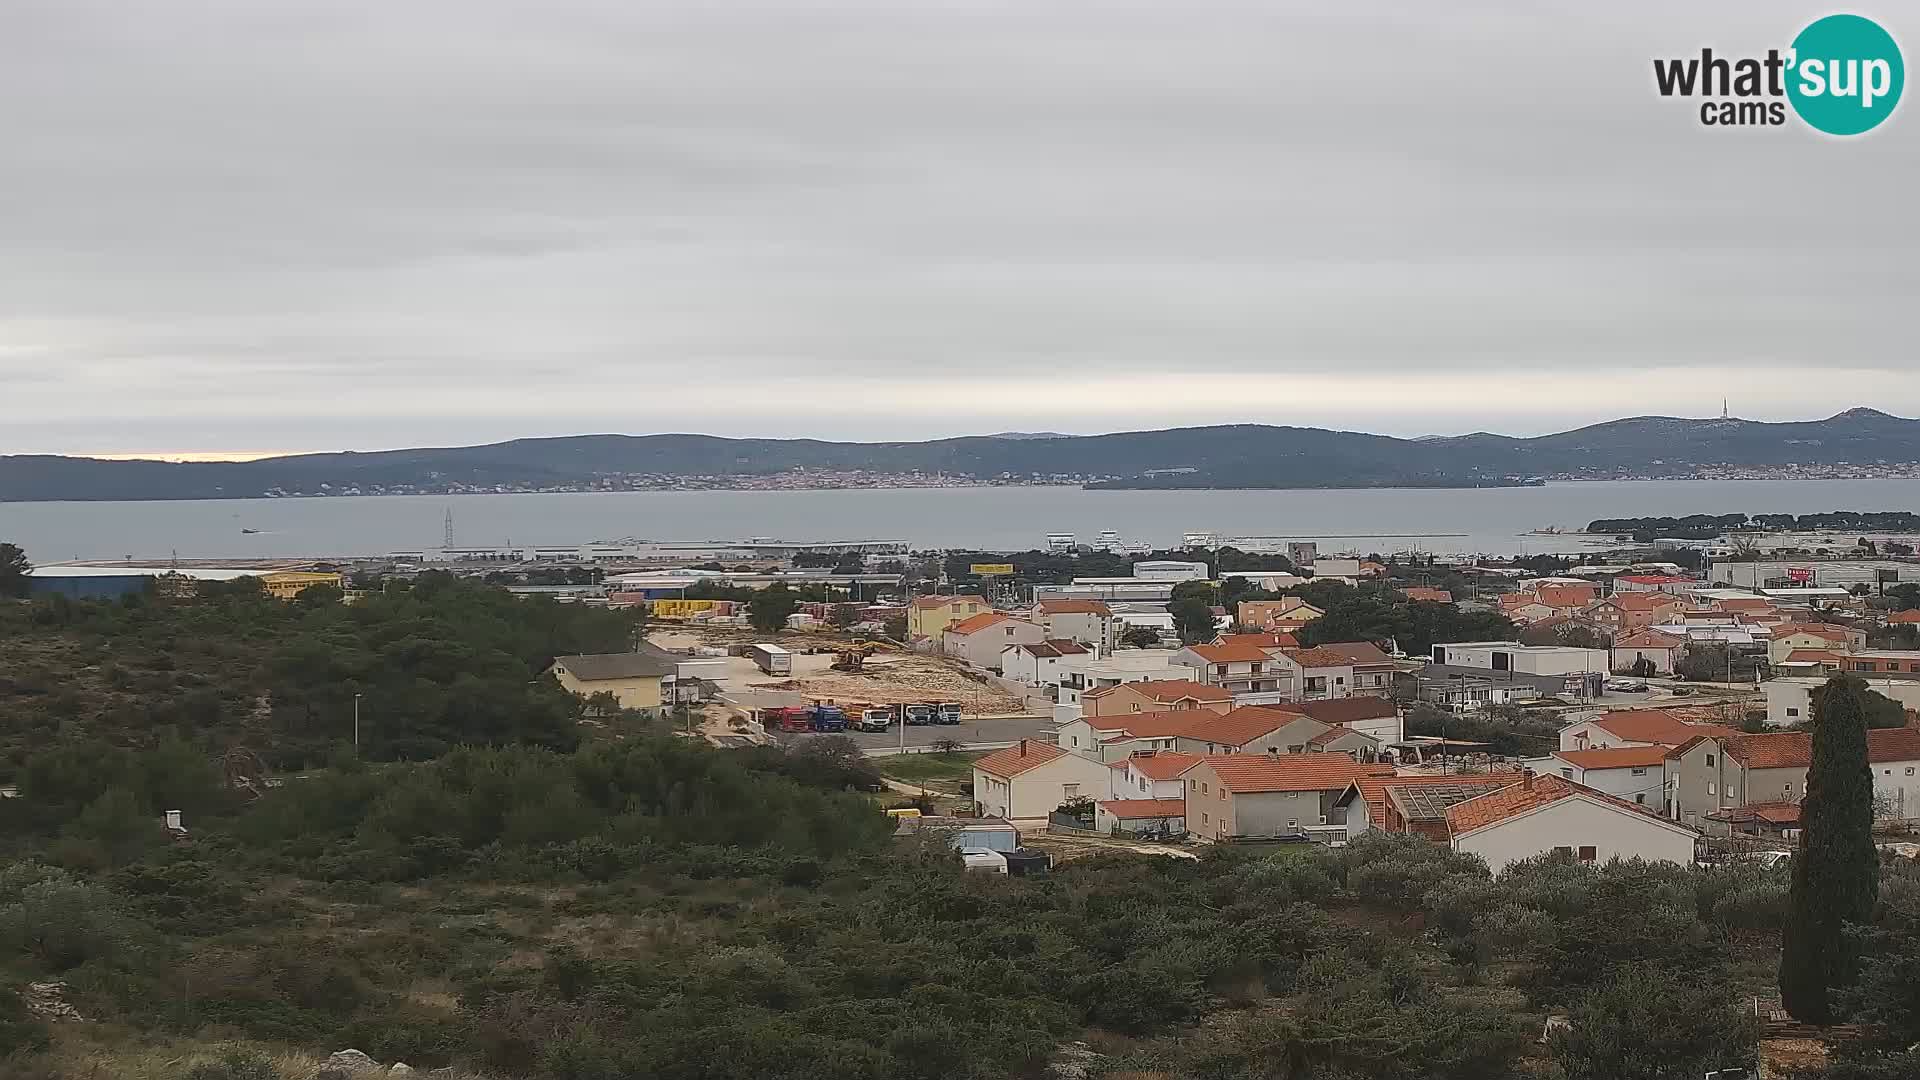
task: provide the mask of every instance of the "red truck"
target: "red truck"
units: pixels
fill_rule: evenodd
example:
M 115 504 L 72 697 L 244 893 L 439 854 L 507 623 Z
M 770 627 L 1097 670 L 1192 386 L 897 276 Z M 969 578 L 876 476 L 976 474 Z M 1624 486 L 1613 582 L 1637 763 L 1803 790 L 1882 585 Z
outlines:
M 802 707 L 779 707 L 762 710 L 762 723 L 770 731 L 793 732 L 806 732 L 812 730 L 813 708 L 809 706 Z

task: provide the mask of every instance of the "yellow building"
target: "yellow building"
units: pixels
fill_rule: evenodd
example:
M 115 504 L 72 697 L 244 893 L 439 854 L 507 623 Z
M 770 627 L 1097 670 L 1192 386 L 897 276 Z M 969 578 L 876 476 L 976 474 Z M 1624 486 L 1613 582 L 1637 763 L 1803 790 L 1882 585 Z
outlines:
M 331 586 L 335 588 L 344 588 L 344 576 L 337 572 L 278 571 L 262 575 L 260 579 L 264 590 L 273 597 L 284 600 L 291 600 L 305 590 L 315 586 Z
M 977 615 L 990 612 L 992 608 L 983 597 L 973 594 L 959 594 L 948 596 L 924 596 L 914 599 L 909 607 L 907 633 L 910 639 L 928 637 L 939 638 L 949 626 Z
M 660 713 L 664 706 L 663 681 L 676 671 L 671 656 L 656 652 L 581 655 L 557 657 L 549 669 L 563 688 L 583 698 L 602 693 L 612 694 L 623 709 Z

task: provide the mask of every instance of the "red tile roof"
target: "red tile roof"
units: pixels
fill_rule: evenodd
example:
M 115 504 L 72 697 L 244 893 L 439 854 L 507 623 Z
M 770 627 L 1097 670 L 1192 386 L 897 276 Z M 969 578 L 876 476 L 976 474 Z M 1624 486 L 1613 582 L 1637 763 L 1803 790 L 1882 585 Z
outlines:
M 1050 639 L 1041 643 L 1023 644 L 1016 646 L 1037 657 L 1055 657 L 1084 654 L 1089 651 L 1077 642 L 1061 639 Z
M 1801 818 L 1801 807 L 1799 803 L 1777 802 L 1768 803 L 1749 803 L 1743 809 L 1758 819 L 1771 823 L 1784 825 L 1797 824 Z
M 1827 624 L 1793 624 L 1790 626 L 1781 628 L 1781 636 L 1804 635 L 1818 637 L 1824 640 L 1846 643 L 1850 637 L 1844 628 Z
M 1233 644 L 1203 645 L 1191 645 L 1188 650 L 1210 663 L 1261 662 L 1271 659 L 1269 655 L 1255 644 Z
M 1556 586 L 1541 586 L 1535 592 L 1540 603 L 1553 608 L 1576 608 L 1583 607 L 1593 602 L 1597 597 L 1597 587 L 1593 585 L 1560 585 Z
M 966 618 L 947 627 L 945 632 L 950 635 L 967 635 L 988 628 L 1001 622 L 1011 621 L 1008 616 L 997 613 L 988 612 Z
M 1648 574 L 1646 575 L 1626 575 L 1615 579 L 1641 584 L 1653 585 L 1686 583 L 1695 581 L 1696 579 L 1681 576 Z
M 1407 586 L 1399 590 L 1407 600 L 1412 601 L 1447 603 L 1453 603 L 1452 595 L 1449 590 L 1420 586 Z
M 1625 610 L 1651 611 L 1663 607 L 1680 605 L 1680 600 L 1673 595 L 1659 592 L 1630 591 L 1614 594 L 1608 601 Z
M 1634 804 L 1569 780 L 1554 775 L 1536 775 L 1491 793 L 1458 803 L 1448 808 L 1447 817 L 1450 830 L 1456 837 L 1571 797 L 1584 796 L 1678 830 L 1693 831 L 1663 818 L 1647 807 Z
M 1012 778 L 1065 756 L 1069 753 L 1055 744 L 1033 740 L 1023 739 L 1014 746 L 1001 749 L 974 761 L 974 768 L 1001 778 Z
M 1187 714 L 1195 718 L 1185 737 L 1226 746 L 1242 746 L 1275 730 L 1297 722 L 1301 719 L 1299 715 L 1274 709 L 1250 706 L 1237 708 L 1226 714 L 1196 711 Z
M 1130 768 L 1151 780 L 1170 780 L 1176 778 L 1201 759 L 1201 755 L 1172 751 L 1152 751 L 1133 754 L 1113 765 L 1120 768 Z
M 1796 648 L 1791 650 L 1785 659 L 1784 663 L 1814 663 L 1838 665 L 1843 657 L 1831 650 Z
M 1036 606 L 1036 614 L 1042 615 L 1057 614 L 1095 614 L 1103 616 L 1111 616 L 1111 609 L 1104 602 L 1093 600 L 1055 599 L 1040 601 Z
M 1326 643 L 1315 647 L 1314 652 L 1328 652 L 1344 657 L 1347 662 L 1357 665 L 1389 664 L 1393 659 L 1369 641 Z
M 1788 768 L 1809 768 L 1812 756 L 1812 733 L 1794 731 L 1739 735 L 1726 741 L 1727 753 L 1753 769 Z M 1867 731 L 1868 761 L 1873 764 L 1920 761 L 1920 728 L 1908 727 L 1872 730 Z
M 1218 777 L 1223 787 L 1236 794 L 1272 792 L 1342 790 L 1359 777 L 1393 775 L 1393 766 L 1357 763 L 1341 754 L 1315 753 L 1294 755 L 1263 755 L 1249 754 L 1206 757 L 1192 768 L 1209 767 Z
M 1187 709 L 1081 717 L 1089 726 L 1098 731 L 1124 732 L 1134 738 L 1169 738 L 1186 734 L 1198 718 L 1219 716 L 1209 710 Z
M 1162 703 L 1190 698 L 1200 701 L 1230 701 L 1233 695 L 1225 689 L 1188 680 L 1171 679 L 1167 680 L 1151 680 L 1122 684 L 1154 701 Z M 1084 697 L 1093 697 L 1119 688 L 1116 686 L 1088 692 Z
M 1345 697 L 1267 706 L 1271 709 L 1302 714 L 1329 725 L 1339 726 L 1370 719 L 1380 719 L 1395 716 L 1398 710 L 1394 702 L 1384 698 L 1369 696 Z
M 1322 668 L 1351 666 L 1355 662 L 1346 654 L 1325 646 L 1297 650 L 1289 654 L 1295 662 L 1304 668 Z
M 1180 798 L 1162 799 L 1138 799 L 1101 801 L 1098 805 L 1116 818 L 1127 820 L 1150 818 L 1184 818 L 1186 811 L 1185 799 Z
M 1641 768 L 1662 765 L 1667 756 L 1668 747 L 1661 745 L 1648 746 L 1556 751 L 1554 756 L 1582 769 Z
M 1896 611 L 1888 615 L 1887 620 L 1888 624 L 1920 624 L 1920 610 Z
M 1613 711 L 1591 718 L 1591 722 L 1618 738 L 1628 741 L 1662 745 L 1670 747 L 1677 746 L 1697 736 L 1728 736 L 1736 733 L 1731 729 L 1720 725 L 1702 724 L 1687 724 L 1671 714 L 1660 709 Z

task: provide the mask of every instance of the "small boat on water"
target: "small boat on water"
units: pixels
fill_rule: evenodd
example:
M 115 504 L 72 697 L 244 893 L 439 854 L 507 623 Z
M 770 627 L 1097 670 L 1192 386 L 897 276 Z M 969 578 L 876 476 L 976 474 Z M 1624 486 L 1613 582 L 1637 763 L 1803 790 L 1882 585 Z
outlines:
M 254 535 L 259 534 L 260 530 L 252 528 L 243 528 L 240 530 L 243 535 Z

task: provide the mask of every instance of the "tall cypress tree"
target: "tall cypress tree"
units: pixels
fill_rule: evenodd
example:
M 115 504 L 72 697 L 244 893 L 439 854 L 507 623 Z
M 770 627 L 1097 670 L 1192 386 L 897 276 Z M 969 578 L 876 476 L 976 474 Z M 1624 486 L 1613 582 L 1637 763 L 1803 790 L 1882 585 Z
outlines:
M 1783 1006 L 1797 1020 L 1822 1025 L 1834 1022 L 1836 1001 L 1833 991 L 1851 985 L 1857 975 L 1858 955 L 1845 932 L 1846 925 L 1870 922 L 1878 890 L 1878 856 L 1871 837 L 1873 784 L 1867 757 L 1865 683 L 1851 676 L 1835 676 L 1814 695 L 1811 767 L 1802 804 L 1800 848 L 1793 862 L 1790 898 L 1779 977 Z

